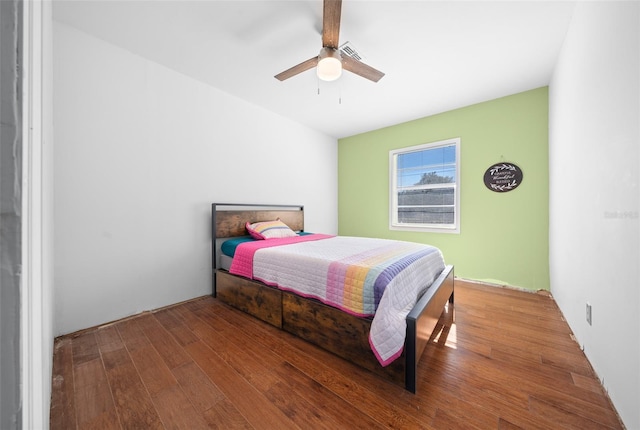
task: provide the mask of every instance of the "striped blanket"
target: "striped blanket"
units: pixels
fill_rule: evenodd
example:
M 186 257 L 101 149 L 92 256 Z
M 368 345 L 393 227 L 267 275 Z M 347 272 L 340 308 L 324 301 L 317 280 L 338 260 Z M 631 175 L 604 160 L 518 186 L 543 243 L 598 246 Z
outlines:
M 356 316 L 374 316 L 369 337 L 372 349 L 381 364 L 385 367 L 402 353 L 406 328 L 405 318 L 427 286 L 431 284 L 444 268 L 444 261 L 438 249 L 428 245 L 381 239 L 319 235 L 308 235 L 299 237 L 266 240 L 244 243 L 237 247 L 230 272 L 260 281 L 306 297 L 311 297 Z

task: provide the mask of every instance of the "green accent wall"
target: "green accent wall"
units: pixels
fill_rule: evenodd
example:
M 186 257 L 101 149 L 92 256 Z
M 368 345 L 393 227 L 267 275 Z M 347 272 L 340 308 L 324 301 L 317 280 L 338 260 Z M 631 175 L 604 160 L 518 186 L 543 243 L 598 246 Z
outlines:
M 548 136 L 548 87 L 537 89 L 341 139 L 338 145 L 338 227 L 339 235 L 377 237 L 432 244 L 442 250 L 447 264 L 454 264 L 456 277 L 534 290 L 549 289 L 548 215 L 549 211 Z M 456 137 L 461 138 L 460 157 L 461 229 L 459 234 L 400 231 L 389 230 L 389 150 Z M 514 191 L 497 193 L 485 188 L 483 176 L 487 168 L 501 161 L 514 163 L 523 170 L 523 182 Z

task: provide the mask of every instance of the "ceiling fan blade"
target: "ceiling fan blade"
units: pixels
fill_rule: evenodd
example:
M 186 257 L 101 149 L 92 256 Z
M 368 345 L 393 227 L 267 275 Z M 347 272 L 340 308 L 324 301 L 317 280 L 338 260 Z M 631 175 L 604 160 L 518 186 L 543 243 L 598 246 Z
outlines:
M 274 76 L 277 80 L 283 81 L 289 78 L 312 68 L 316 66 L 318 62 L 318 58 L 317 56 L 307 60 L 280 73 Z
M 346 55 L 342 55 L 342 65 L 344 69 L 370 80 L 374 82 L 378 82 L 385 74 L 370 66 L 352 58 Z
M 341 10 L 342 0 L 324 0 L 323 13 L 322 47 L 338 48 L 341 14 Z

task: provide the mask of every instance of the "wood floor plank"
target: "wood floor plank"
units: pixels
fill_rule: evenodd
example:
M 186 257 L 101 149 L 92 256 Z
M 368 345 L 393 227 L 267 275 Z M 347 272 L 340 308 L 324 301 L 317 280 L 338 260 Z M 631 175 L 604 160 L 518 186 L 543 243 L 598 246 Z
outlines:
M 101 357 L 105 368 L 108 371 L 119 366 L 131 363 L 131 359 L 129 354 L 127 350 L 123 347 L 116 349 L 111 348 L 107 351 L 102 351 Z
M 129 354 L 147 390 L 152 396 L 159 392 L 177 384 L 175 377 L 167 366 L 165 362 L 152 345 L 137 349 Z
M 183 365 L 190 361 L 188 356 L 180 345 L 174 340 L 172 336 L 168 336 L 166 331 L 153 315 L 147 314 L 135 320 L 159 353 L 170 369 Z
M 457 322 L 457 338 L 462 341 L 473 342 L 491 346 L 498 345 L 505 345 L 518 348 L 525 351 L 538 350 L 544 347 L 551 347 L 562 353 L 573 353 L 577 345 L 569 336 L 557 337 L 552 339 L 539 336 L 529 337 L 518 332 L 509 332 L 491 324 L 482 325 L 482 321 L 469 322 L 461 318 Z
M 433 362 L 425 376 L 425 393 L 422 397 L 422 401 L 447 410 L 447 405 L 461 401 L 499 417 L 508 412 L 516 415 L 528 411 L 528 395 L 522 392 L 513 386 L 505 386 L 499 383 L 474 374 L 459 374 L 446 366 L 438 365 Z M 436 390 L 430 390 L 431 385 L 439 388 Z M 461 410 L 457 413 L 464 413 L 464 409 Z
M 140 327 L 137 323 L 137 318 L 133 319 L 128 319 L 118 323 L 115 326 L 128 351 L 132 352 L 151 344 L 151 343 Z
M 289 364 L 314 380 L 320 378 L 337 380 L 339 385 L 343 378 L 344 373 L 356 372 L 359 381 L 365 380 L 370 382 L 370 387 L 379 389 L 383 384 L 398 393 L 404 393 L 402 389 L 386 381 L 382 381 L 370 373 L 359 368 L 330 353 L 288 334 L 285 343 L 276 338 L 276 342 L 269 342 L 275 338 L 265 334 L 270 332 L 279 333 L 277 329 L 257 320 L 245 318 L 243 314 L 227 309 L 225 320 L 235 322 L 238 326 L 242 326 L 242 334 L 253 336 L 247 342 L 251 345 L 255 345 L 258 351 L 276 351 L 280 361 L 284 359 Z M 392 416 L 402 416 L 402 413 L 395 413 L 392 401 L 396 399 L 390 395 L 389 402 L 376 409 L 386 416 L 382 419 L 389 425 L 393 425 L 394 418 L 388 418 Z M 375 401 L 368 402 L 366 397 L 359 398 L 355 395 L 356 391 L 369 392 L 368 388 L 360 386 L 342 399 L 347 400 L 352 397 L 355 403 L 365 404 L 373 410 L 378 406 Z M 349 391 L 348 387 L 339 386 L 341 392 Z M 334 367 L 338 367 L 341 371 L 335 372 Z M 329 362 L 332 366 L 326 366 Z
M 204 298 L 199 300 L 195 300 L 184 304 L 183 306 L 172 308 L 170 310 L 173 316 L 177 318 L 187 327 L 192 330 L 194 326 L 200 324 L 201 320 L 193 313 L 203 306 L 200 304 L 204 304 L 219 303 L 214 300 L 209 300 L 208 298 Z
M 228 361 L 240 372 L 248 375 L 254 372 L 262 373 L 265 367 L 268 369 L 283 364 L 283 358 L 275 352 L 270 350 L 266 350 L 257 340 L 254 336 L 241 330 L 237 330 L 228 320 L 219 316 L 210 309 L 199 309 L 194 312 L 201 320 L 211 328 L 209 330 L 205 327 L 200 327 L 196 330 L 202 340 L 215 350 L 230 355 L 232 359 Z M 247 354 L 251 355 L 252 360 L 243 360 L 238 364 L 233 365 L 233 358 L 238 356 L 239 351 L 243 351 Z
M 124 348 L 116 351 L 110 351 L 103 354 L 108 380 L 121 423 L 124 428 L 162 429 L 163 427 L 149 395 L 132 361 Z
M 570 429 L 588 430 L 586 429 L 601 430 L 613 427 L 602 423 L 601 420 L 595 421 L 578 413 L 572 412 L 564 409 L 553 402 L 547 402 L 532 396 L 530 404 L 531 411 L 536 414 L 548 417 L 560 427 Z M 588 413 L 584 415 L 593 415 Z M 586 412 L 588 411 L 577 411 L 580 412 Z
M 448 408 L 444 409 L 438 408 L 436 415 L 432 424 L 434 428 L 460 429 L 461 430 L 472 429 L 483 430 L 489 428 L 495 428 L 498 418 L 494 415 L 483 413 L 476 408 L 471 407 L 469 408 L 463 409 L 463 413 L 451 414 Z
M 307 428 L 331 430 L 336 429 L 336 423 L 328 420 L 326 415 L 322 413 L 321 399 L 317 399 L 317 403 L 310 402 L 305 398 L 296 393 L 291 391 L 290 386 L 280 379 L 278 381 L 269 385 L 269 387 L 263 394 L 268 401 L 282 411 L 290 420 L 301 428 Z
M 433 361 L 441 361 L 442 366 L 448 367 L 454 366 L 459 370 L 453 378 L 457 378 L 461 381 L 467 381 L 475 377 L 477 383 L 471 386 L 482 386 L 487 393 L 491 386 L 501 396 L 510 395 L 520 396 L 520 402 L 527 401 L 531 393 L 540 393 L 545 396 L 554 396 L 557 401 L 569 398 L 577 405 L 575 411 L 582 407 L 595 408 L 600 408 L 606 405 L 603 399 L 589 391 L 581 389 L 572 383 L 560 381 L 544 375 L 532 373 L 516 364 L 508 366 L 506 362 L 499 363 L 469 354 L 456 353 L 455 360 L 461 360 L 461 363 L 453 363 L 453 359 L 434 356 Z
M 95 337 L 95 331 L 93 330 L 82 334 L 72 339 L 73 362 L 75 366 L 83 363 L 89 361 L 99 358 L 99 353 L 97 341 Z
M 543 399 L 549 399 L 548 402 L 555 405 L 568 405 L 566 406 L 561 406 L 571 413 L 578 415 L 583 415 L 590 418 L 591 420 L 609 425 L 618 420 L 614 412 L 604 413 L 607 409 L 607 399 L 594 394 L 590 391 L 581 389 L 571 384 L 563 386 L 545 379 L 536 380 L 534 375 L 531 379 L 523 378 L 517 381 L 510 378 L 506 379 L 499 369 L 495 369 L 491 372 L 493 375 L 493 381 L 486 380 L 482 381 L 482 386 L 486 387 L 494 382 L 497 386 L 514 387 L 518 387 L 518 391 L 524 395 L 526 394 L 530 396 L 533 394 Z M 461 375 L 465 379 L 471 378 L 471 375 Z
M 262 373 L 265 369 L 283 361 L 279 358 L 274 359 L 275 356 L 267 352 L 261 355 L 251 354 L 252 349 L 252 345 L 250 341 L 240 341 L 237 339 L 244 339 L 241 333 L 234 334 L 229 328 L 224 328 L 225 323 L 221 321 L 210 322 L 214 316 L 204 314 L 205 319 L 201 325 L 195 327 L 194 332 L 204 343 L 218 354 L 224 362 L 231 366 L 235 371 L 246 378 L 255 373 Z M 211 327 L 216 327 L 216 330 L 212 330 Z
M 524 382 L 520 384 L 522 386 L 533 391 L 538 389 L 547 390 L 552 390 L 563 395 L 569 396 L 573 399 L 580 402 L 587 402 L 597 407 L 608 407 L 608 403 L 604 397 L 592 392 L 589 390 L 584 390 L 572 383 L 571 373 L 572 367 L 567 368 L 563 368 L 559 366 L 550 366 L 548 362 L 544 358 L 544 354 L 550 349 L 545 346 L 540 349 L 541 357 L 541 365 L 537 366 L 531 364 L 514 358 L 502 360 L 502 365 L 499 366 L 500 370 L 491 371 L 494 377 L 501 375 L 502 370 L 509 364 L 511 373 L 528 376 Z M 559 356 L 562 356 L 564 361 L 572 361 L 571 357 L 575 357 L 575 361 L 588 364 L 579 350 L 578 346 L 574 344 L 574 354 L 558 353 Z M 595 376 L 589 365 L 589 369 L 584 372 L 591 375 L 594 380 Z
M 575 385 L 584 389 L 590 390 L 600 396 L 604 395 L 603 389 L 601 384 L 599 380 L 595 378 L 595 375 L 585 376 L 584 375 L 571 373 L 572 379 Z
M 182 347 L 198 340 L 197 336 L 183 324 L 181 320 L 173 313 L 171 309 L 165 309 L 161 311 L 154 313 L 154 316 Z
M 314 406 L 307 397 L 297 392 L 291 381 L 293 372 L 296 370 L 288 363 L 283 362 L 282 351 L 276 349 L 277 353 L 260 342 L 261 336 L 253 331 L 235 332 L 228 341 L 236 343 L 235 347 L 244 349 L 245 353 L 250 353 L 259 358 L 260 365 L 255 365 L 250 369 L 237 369 L 240 373 L 245 375 L 246 379 L 259 389 L 288 416 L 294 421 L 300 424 L 316 422 L 318 416 L 321 420 L 313 426 L 315 428 L 323 428 L 324 423 L 331 423 L 330 427 L 335 428 L 336 424 L 332 417 L 322 410 L 313 411 Z M 194 311 L 204 321 L 212 327 L 218 328 L 233 323 L 233 318 L 228 318 L 233 312 L 225 314 L 225 318 L 221 318 L 209 309 L 199 308 Z M 321 397 L 317 392 L 315 401 L 324 405 L 335 395 L 325 389 L 327 397 Z M 369 422 L 370 428 L 376 428 L 379 424 L 367 417 L 361 416 L 359 422 Z M 277 378 L 278 368 L 288 367 L 292 369 L 286 376 L 281 374 Z M 207 344 L 213 348 L 221 348 L 227 350 L 234 350 L 228 345 Z M 227 326 L 221 333 L 233 333 Z M 306 411 L 308 416 L 300 417 L 300 410 Z M 265 372 L 255 373 L 260 369 L 266 368 Z M 306 407 L 299 406 L 306 403 Z M 307 382 L 312 380 L 307 377 Z
M 213 407 L 219 403 L 224 401 L 225 397 L 218 387 L 213 384 L 206 374 L 194 363 L 189 363 L 173 369 L 172 372 L 186 395 L 197 410 L 203 412 Z
M 442 318 L 418 365 L 418 394 L 413 394 L 330 353 L 237 310 L 209 296 L 55 339 L 50 428 L 55 429 L 92 428 L 108 429 L 149 428 L 221 428 L 230 429 L 287 428 L 522 429 L 624 428 L 606 393 L 550 295 L 532 293 L 456 280 L 455 322 L 451 323 L 451 313 Z
M 602 427 L 613 428 L 619 425 L 618 416 L 607 408 L 599 406 L 550 389 L 541 389 L 531 395 L 531 409 L 534 405 L 542 412 L 539 413 L 547 415 L 550 409 L 542 407 L 550 404 L 554 411 L 559 411 L 558 416 L 563 415 L 579 423 L 584 421 L 586 425 L 592 422 Z M 541 411 L 548 409 L 545 413 Z
M 225 395 L 252 426 L 259 428 L 299 429 L 282 411 L 270 402 L 215 353 L 202 342 L 188 344 L 185 348 L 204 372 L 208 375 L 210 379 L 215 379 L 216 384 Z
M 209 427 L 209 428 L 220 429 L 254 430 L 254 428 L 242 415 L 233 404 L 232 402 L 225 398 L 214 406 L 204 412 L 204 417 Z
M 366 371 L 332 354 L 302 340 L 291 336 L 285 344 L 280 345 L 279 352 L 293 366 L 337 395 L 353 407 L 358 409 L 385 427 L 390 428 L 418 428 L 431 421 L 436 409 L 429 405 L 420 402 L 412 395 L 401 388 Z M 348 379 L 344 378 L 345 373 L 353 376 Z
M 566 354 L 548 347 L 544 347 L 541 352 L 542 362 L 549 365 L 566 370 L 573 373 L 591 377 L 594 375 L 593 369 L 587 359 L 583 355 L 573 354 Z
M 443 344 L 439 338 L 438 343 L 446 347 L 456 349 L 460 348 L 486 357 L 491 357 L 493 346 L 483 342 L 478 342 L 477 339 L 466 336 L 457 337 L 457 325 L 455 325 L 446 333 L 446 337 Z
M 181 325 L 181 321 L 177 317 L 173 315 L 170 308 L 166 308 L 161 310 L 153 312 L 153 315 L 165 328 L 168 331 Z
M 115 325 L 109 325 L 107 326 L 103 326 L 96 330 L 96 338 L 98 346 L 103 350 L 112 344 L 118 347 L 121 345 L 122 341 Z
M 385 428 L 368 415 L 358 410 L 321 384 L 300 371 L 289 363 L 285 362 L 282 366 L 273 370 L 278 374 L 280 378 L 288 383 L 288 389 L 304 399 L 311 404 L 315 404 L 322 408 L 319 413 L 324 423 L 330 424 L 330 427 L 335 429 L 340 427 L 353 428 L 381 429 Z
M 409 428 L 413 426 L 420 427 L 426 421 L 431 421 L 431 416 L 427 415 L 431 409 L 424 407 L 420 410 L 411 404 L 412 396 L 408 396 L 409 403 L 399 402 L 402 406 L 408 408 L 405 412 L 396 410 L 395 404 L 398 399 L 398 395 L 402 396 L 407 392 L 387 381 L 382 381 L 374 375 L 351 364 L 330 353 L 293 336 L 287 334 L 286 341 L 282 342 L 278 337 L 262 335 L 261 330 L 268 332 L 278 333 L 280 331 L 255 319 L 256 324 L 244 333 L 252 339 L 246 343 L 257 345 L 264 351 L 274 351 L 294 367 L 333 391 L 346 401 L 350 401 L 362 408 L 366 409 L 366 413 L 377 421 L 388 427 L 395 428 L 402 427 Z M 232 322 L 246 320 L 245 316 L 237 311 L 222 307 L 219 311 L 225 311 L 225 320 Z M 382 388 L 386 387 L 384 399 L 369 397 L 370 387 Z M 344 386 L 344 373 L 357 375 L 358 383 Z M 338 366 L 338 372 L 331 367 Z M 330 362 L 332 366 L 327 366 Z
M 87 421 L 78 424 L 78 430 L 118 430 L 122 429 L 119 423 L 115 407 L 111 409 L 100 414 Z
M 98 423 L 103 423 L 106 417 L 115 417 L 116 419 L 110 427 L 119 428 L 115 407 L 101 358 L 96 359 L 82 363 L 74 367 L 75 404 L 82 406 L 76 409 L 77 421 L 78 428 L 92 428 Z
M 106 376 L 103 364 L 100 358 L 93 359 L 95 360 L 82 363 L 74 367 L 74 385 L 76 390 L 86 385 L 106 384 Z
M 499 363 L 503 363 L 518 369 L 522 372 L 537 378 L 542 383 L 548 382 L 557 386 L 565 386 L 573 383 L 570 372 L 571 371 L 553 366 L 543 361 L 539 354 L 537 360 L 533 357 L 525 357 L 517 350 L 508 350 L 504 347 L 496 347 L 492 349 L 491 359 Z
M 68 338 L 55 342 L 52 370 L 52 391 L 50 417 L 50 428 L 54 430 L 74 429 L 76 425 L 76 413 L 74 393 L 73 364 L 72 340 Z
M 159 414 L 165 429 L 180 429 L 189 430 L 206 429 L 208 426 L 203 416 L 197 412 L 180 387 L 176 384 L 166 388 L 152 396 L 153 401 Z

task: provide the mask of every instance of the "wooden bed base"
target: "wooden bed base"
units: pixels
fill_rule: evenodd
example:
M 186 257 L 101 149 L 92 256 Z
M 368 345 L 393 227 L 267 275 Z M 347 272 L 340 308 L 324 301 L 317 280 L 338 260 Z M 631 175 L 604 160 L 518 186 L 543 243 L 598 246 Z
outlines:
M 382 367 L 371 350 L 368 338 L 372 318 L 356 317 L 313 299 L 305 298 L 264 284 L 260 282 L 233 275 L 218 267 L 219 239 L 246 235 L 245 222 L 267 221 L 279 218 L 296 231 L 304 231 L 304 215 L 302 206 L 226 204 L 214 203 L 212 207 L 212 228 L 213 296 L 230 305 L 266 322 L 302 338 L 403 387 L 415 394 L 417 387 L 417 364 L 443 311 L 453 313 L 454 287 L 454 266 L 447 266 L 419 300 L 406 318 L 407 326 L 405 345 L 402 355 L 388 366 Z

